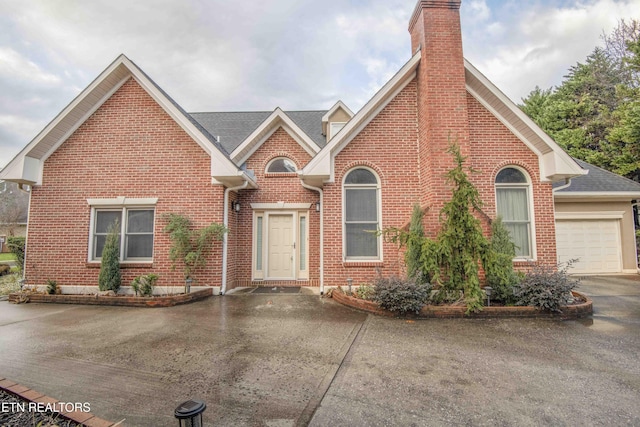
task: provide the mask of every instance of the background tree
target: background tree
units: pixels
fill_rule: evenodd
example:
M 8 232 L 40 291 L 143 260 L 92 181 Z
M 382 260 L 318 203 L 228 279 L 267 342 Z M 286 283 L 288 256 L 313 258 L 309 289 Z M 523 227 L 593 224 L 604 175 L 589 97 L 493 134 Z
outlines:
M 0 234 L 5 234 L 8 236 L 12 236 L 16 235 L 18 227 L 27 221 L 29 197 L 29 193 L 19 189 L 17 184 L 9 182 L 0 182 Z
M 578 63 L 570 68 L 561 85 L 552 89 L 541 89 L 537 87 L 524 99 L 521 108 L 528 115 L 572 156 L 640 182 L 639 140 L 640 130 L 640 24 L 636 19 L 629 22 L 620 21 L 617 28 L 609 35 L 603 35 L 604 47 L 596 47 L 583 63 Z

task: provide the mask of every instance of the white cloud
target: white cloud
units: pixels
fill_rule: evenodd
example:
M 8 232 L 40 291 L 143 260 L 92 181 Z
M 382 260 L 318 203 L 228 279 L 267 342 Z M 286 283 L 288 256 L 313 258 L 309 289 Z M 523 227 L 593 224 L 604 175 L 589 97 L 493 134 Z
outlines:
M 61 80 L 58 76 L 44 71 L 34 62 L 23 56 L 12 48 L 0 46 L 0 78 L 6 79 L 26 81 L 32 84 L 53 85 L 59 84 Z
M 321 1 L 275 0 L 268 2 L 231 2 L 223 0 L 117 0 L 67 1 L 33 0 L 28 2 L 0 2 L 0 117 L 0 165 L 7 163 L 9 151 L 15 153 L 121 53 L 126 54 L 188 111 L 252 110 L 329 108 L 339 98 L 355 110 L 359 109 L 410 57 L 410 42 L 407 26 L 416 1 L 398 0 Z M 535 2 L 484 0 L 463 0 L 461 9 L 465 56 L 513 99 L 518 101 L 537 85 L 544 87 L 559 84 L 568 67 L 585 58 L 600 41 L 599 35 L 614 28 L 619 18 L 639 18 L 640 0 L 539 0 Z

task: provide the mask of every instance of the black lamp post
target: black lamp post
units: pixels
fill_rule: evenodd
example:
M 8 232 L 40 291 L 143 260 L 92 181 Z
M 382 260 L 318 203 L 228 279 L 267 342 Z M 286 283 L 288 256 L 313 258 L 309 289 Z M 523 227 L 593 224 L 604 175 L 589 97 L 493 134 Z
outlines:
M 190 293 L 190 288 L 193 281 L 194 280 L 190 277 L 187 277 L 185 280 L 185 293 L 188 294 Z
M 174 415 L 179 421 L 179 427 L 203 427 L 202 414 L 206 410 L 206 405 L 204 402 L 196 400 L 189 400 L 179 405 L 175 410 Z

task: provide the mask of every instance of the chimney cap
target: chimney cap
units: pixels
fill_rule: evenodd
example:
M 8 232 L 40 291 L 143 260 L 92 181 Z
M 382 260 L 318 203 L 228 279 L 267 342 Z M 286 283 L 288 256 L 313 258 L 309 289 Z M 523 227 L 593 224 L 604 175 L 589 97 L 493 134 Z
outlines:
M 411 18 L 409 22 L 409 32 L 413 28 L 420 14 L 423 9 L 446 9 L 459 10 L 461 5 L 461 0 L 418 0 L 415 8 Z

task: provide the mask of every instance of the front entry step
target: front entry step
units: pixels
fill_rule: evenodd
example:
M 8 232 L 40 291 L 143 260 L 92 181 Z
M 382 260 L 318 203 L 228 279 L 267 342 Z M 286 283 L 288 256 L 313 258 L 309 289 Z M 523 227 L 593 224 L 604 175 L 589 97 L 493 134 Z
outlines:
M 257 287 L 250 293 L 257 294 L 297 294 L 301 292 L 301 287 Z

